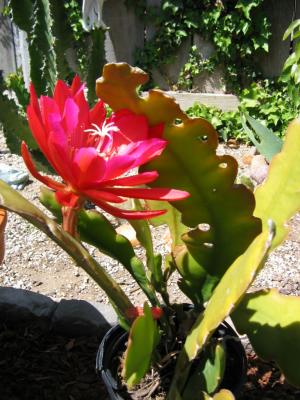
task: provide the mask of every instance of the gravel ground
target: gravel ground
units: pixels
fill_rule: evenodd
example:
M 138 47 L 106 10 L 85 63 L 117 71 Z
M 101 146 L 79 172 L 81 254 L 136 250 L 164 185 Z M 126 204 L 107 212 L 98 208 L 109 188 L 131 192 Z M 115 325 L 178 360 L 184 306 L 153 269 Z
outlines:
M 5 260 L 0 269 L 0 286 L 8 286 L 26 289 L 41 293 L 56 299 L 64 298 L 69 299 L 73 298 L 94 301 L 107 302 L 105 295 L 82 270 L 78 269 L 67 255 L 41 232 L 15 214 L 10 214 L 6 231 L 6 255 Z M 275 287 L 287 294 L 300 294 L 300 270 L 299 266 L 300 244 L 300 217 L 298 214 L 291 223 L 291 232 L 288 240 L 271 255 L 264 270 L 260 273 L 253 285 L 252 289 L 264 287 Z M 96 249 L 90 248 L 92 254 L 121 285 L 126 293 L 132 298 L 135 304 L 143 303 L 144 298 L 143 294 L 132 280 L 127 271 L 115 261 L 110 259 L 102 254 Z M 220 154 L 226 153 L 235 156 L 240 164 L 240 174 L 249 175 L 249 167 L 242 162 L 245 156 L 253 154 L 253 148 L 242 145 L 236 149 L 220 146 L 219 150 Z M 21 170 L 26 170 L 22 158 L 9 152 L 6 147 L 2 133 L 0 133 L 0 163 L 11 165 Z M 41 207 L 38 198 L 40 184 L 36 181 L 31 181 L 20 193 Z M 162 227 L 155 230 L 154 241 L 156 251 L 165 254 L 168 250 L 167 240 L 165 236 L 165 229 Z M 173 300 L 184 300 L 183 296 L 177 288 L 175 273 L 170 280 L 170 292 Z M 137 254 L 143 257 L 143 249 L 136 247 Z

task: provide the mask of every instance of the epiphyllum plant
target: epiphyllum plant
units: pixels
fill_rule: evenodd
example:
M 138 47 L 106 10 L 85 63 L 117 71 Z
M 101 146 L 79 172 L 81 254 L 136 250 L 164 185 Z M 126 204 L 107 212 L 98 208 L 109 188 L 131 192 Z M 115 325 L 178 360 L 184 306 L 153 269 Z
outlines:
M 43 188 L 40 200 L 58 219 L 51 219 L 4 183 L 0 182 L 0 206 L 18 213 L 41 229 L 71 255 L 75 261 L 89 273 L 106 293 L 117 311 L 122 325 L 129 330 L 129 339 L 123 367 L 123 376 L 129 387 L 137 384 L 151 366 L 159 370 L 166 359 L 175 355 L 177 359 L 172 382 L 167 396 L 168 400 L 219 399 L 234 399 L 233 395 L 219 386 L 224 370 L 226 343 L 216 342 L 211 336 L 223 320 L 230 314 L 240 333 L 247 333 L 257 353 L 264 358 L 276 361 L 288 380 L 295 385 L 300 385 L 300 372 L 298 365 L 300 354 L 300 298 L 282 295 L 274 289 L 247 294 L 247 289 L 264 264 L 269 252 L 282 242 L 287 234 L 286 221 L 300 209 L 300 165 L 298 160 L 300 147 L 300 121 L 295 121 L 290 125 L 282 151 L 272 159 L 268 178 L 254 194 L 242 185 L 236 185 L 237 163 L 231 156 L 216 156 L 217 135 L 210 123 L 200 118 L 190 119 L 180 109 L 173 99 L 158 90 L 150 91 L 146 97 L 137 96 L 137 88 L 148 80 L 147 75 L 142 71 L 124 64 L 108 64 L 97 82 L 97 96 L 113 109 L 112 117 L 105 119 L 103 103 L 99 102 L 93 110 L 88 110 L 80 83 L 76 78 L 71 88 L 59 82 L 53 99 L 41 98 L 39 104 L 32 90 L 28 116 L 33 134 L 50 163 L 63 179 L 60 184 L 36 172 L 25 145 L 22 154 L 32 174 L 53 190 Z M 152 313 L 146 301 L 143 309 L 133 304 L 115 281 L 88 253 L 82 242 L 91 244 L 118 260 L 129 272 L 144 292 L 152 308 Z M 136 255 L 128 240 L 116 232 L 101 210 L 128 219 L 133 216 L 142 218 L 130 221 L 147 253 L 145 265 Z M 164 260 L 153 250 L 148 218 L 155 224 L 168 223 L 172 239 L 171 254 Z M 176 269 L 181 274 L 177 284 L 194 305 L 194 312 L 188 312 L 170 301 L 166 283 Z M 126 211 L 110 205 L 122 201 L 126 197 L 146 199 L 135 203 L 135 209 Z M 100 211 L 87 211 L 83 208 L 85 199 L 90 199 L 100 207 Z M 139 173 L 133 177 L 123 176 L 126 171 L 139 166 Z M 197 356 L 200 361 L 196 371 L 191 370 L 191 363 Z M 176 342 L 183 343 L 182 351 L 177 352 Z M 131 187 L 146 184 L 146 188 Z M 63 228 L 58 224 L 63 219 Z
M 74 79 L 70 89 L 63 81 L 58 81 L 55 88 L 53 98 L 42 96 L 39 103 L 33 85 L 30 89 L 30 104 L 27 110 L 29 125 L 36 141 L 53 168 L 63 180 L 63 184 L 48 177 L 42 176 L 36 169 L 32 161 L 25 142 L 22 143 L 22 155 L 27 166 L 33 176 L 55 191 L 56 200 L 62 206 L 63 214 L 63 226 L 66 231 L 74 235 L 76 231 L 76 213 L 83 205 L 85 199 L 89 199 L 104 210 L 115 216 L 131 219 L 152 218 L 165 212 L 163 211 L 126 211 L 114 207 L 107 203 L 121 203 L 125 201 L 124 197 L 164 200 L 168 201 L 179 200 L 188 196 L 186 192 L 162 188 L 156 189 L 130 188 L 154 181 L 158 175 L 156 171 L 147 172 L 131 176 L 123 176 L 126 172 L 147 162 L 161 154 L 167 142 L 161 139 L 163 128 L 162 124 L 150 128 L 146 117 L 142 115 L 136 115 L 130 111 L 124 110 L 112 114 L 107 120 L 105 106 L 101 100 L 90 110 L 84 95 L 84 86 L 77 75 Z

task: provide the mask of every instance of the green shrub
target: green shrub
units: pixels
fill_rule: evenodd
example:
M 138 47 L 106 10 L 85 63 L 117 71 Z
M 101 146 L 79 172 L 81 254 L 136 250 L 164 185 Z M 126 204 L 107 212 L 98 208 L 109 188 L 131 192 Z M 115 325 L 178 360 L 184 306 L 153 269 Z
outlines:
M 238 139 L 245 142 L 249 141 L 248 137 L 242 126 L 241 117 L 241 112 L 246 113 L 260 122 L 275 133 L 279 137 L 283 137 L 288 124 L 299 114 L 300 107 L 295 104 L 288 95 L 288 88 L 281 83 L 269 80 L 264 80 L 257 83 L 252 83 L 249 88 L 243 90 L 239 96 L 240 102 L 239 110 L 226 112 L 214 107 L 208 107 L 202 104 L 196 104 L 187 110 L 187 114 L 192 117 L 201 117 L 209 120 L 219 133 L 220 137 L 225 141 L 231 138 Z

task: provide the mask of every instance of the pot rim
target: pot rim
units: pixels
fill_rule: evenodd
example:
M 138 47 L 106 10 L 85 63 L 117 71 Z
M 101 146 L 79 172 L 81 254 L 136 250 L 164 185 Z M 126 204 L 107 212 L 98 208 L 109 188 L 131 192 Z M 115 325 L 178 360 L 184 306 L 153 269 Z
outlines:
M 101 342 L 96 357 L 96 371 L 102 379 L 108 391 L 111 400 L 121 400 L 125 399 L 118 394 L 125 389 L 121 388 L 118 381 L 114 376 L 113 372 L 109 364 L 109 360 L 113 359 L 114 350 L 124 346 L 128 336 L 128 332 L 123 329 L 120 325 L 116 324 L 106 333 Z M 225 332 L 219 332 L 221 337 L 224 337 L 229 348 L 228 357 L 234 356 L 237 361 L 240 373 L 239 374 L 238 379 L 231 382 L 231 387 L 227 387 L 235 396 L 238 394 L 246 380 L 247 364 L 247 360 L 245 350 L 237 333 L 229 323 L 224 320 L 216 330 L 217 332 L 225 328 Z M 226 374 L 226 365 L 223 380 L 224 381 L 230 377 L 232 371 L 228 369 Z

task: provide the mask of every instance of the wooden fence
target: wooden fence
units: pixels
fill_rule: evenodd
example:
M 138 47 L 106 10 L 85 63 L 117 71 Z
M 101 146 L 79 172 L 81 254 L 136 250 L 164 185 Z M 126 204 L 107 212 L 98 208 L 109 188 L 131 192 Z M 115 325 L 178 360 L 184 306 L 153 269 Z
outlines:
M 143 48 L 146 41 L 154 35 L 153 26 L 145 26 L 141 20 L 137 17 L 133 9 L 127 9 L 124 0 L 105 0 L 103 11 L 103 19 L 106 25 L 110 28 L 106 35 L 105 48 L 107 62 L 123 61 L 133 64 L 135 48 Z M 277 76 L 280 72 L 284 61 L 289 53 L 289 41 L 282 42 L 283 33 L 293 18 L 295 0 L 267 0 L 264 5 L 266 13 L 272 25 L 272 37 L 270 43 L 270 52 L 259 59 L 260 64 L 266 77 Z M 15 71 L 17 67 L 22 67 L 28 82 L 29 64 L 25 38 L 23 33 L 14 28 L 8 19 L 0 16 L 0 69 L 6 73 Z M 152 71 L 156 83 L 163 89 L 170 89 L 170 82 L 177 82 L 179 74 L 183 66 L 187 62 L 189 50 L 191 45 L 191 39 L 187 39 L 182 45 L 173 63 L 165 69 L 163 75 L 157 70 Z M 222 70 L 218 69 L 211 75 L 205 73 L 194 79 L 194 89 L 203 92 L 222 93 L 224 89 L 222 79 Z M 209 57 L 214 51 L 213 46 L 202 38 L 197 35 L 192 39 L 205 58 Z M 162 0 L 147 0 L 150 5 L 159 5 Z M 296 13 L 295 18 L 300 18 L 300 3 Z M 0 0 L 0 12 L 6 1 Z M 167 81 L 163 76 L 168 76 Z

